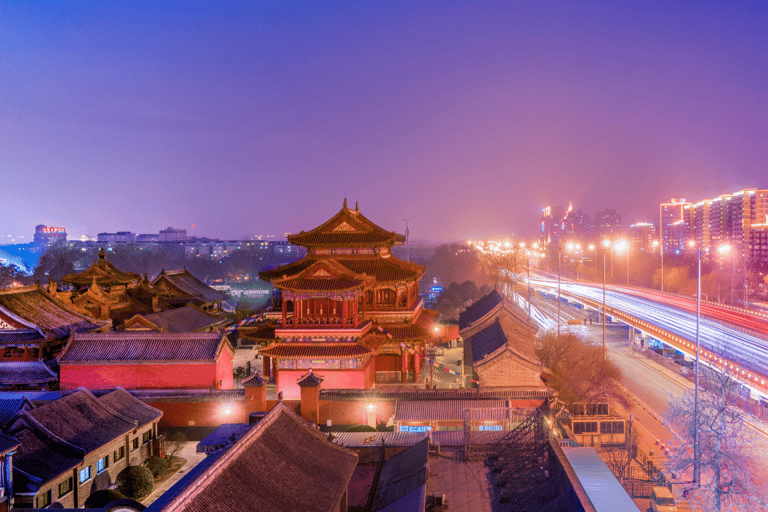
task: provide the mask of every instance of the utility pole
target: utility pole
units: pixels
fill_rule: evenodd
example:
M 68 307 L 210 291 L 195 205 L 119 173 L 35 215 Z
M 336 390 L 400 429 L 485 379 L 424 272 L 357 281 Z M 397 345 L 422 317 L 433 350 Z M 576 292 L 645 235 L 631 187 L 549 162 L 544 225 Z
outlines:
M 558 248 L 558 286 L 557 309 L 557 335 L 559 339 L 560 333 L 560 314 L 561 304 L 560 306 L 561 300 L 561 253 L 559 245 Z
M 403 219 L 403 220 L 406 224 L 405 234 L 406 236 L 406 245 L 407 257 L 407 261 L 410 262 L 409 241 L 409 223 L 410 219 Z
M 693 481 L 698 484 L 701 484 L 700 449 L 699 418 L 698 412 L 699 404 L 699 368 L 700 346 L 700 316 L 701 294 L 701 250 L 700 245 L 697 245 L 697 291 L 696 314 L 696 347 L 695 370 L 694 420 L 694 468 Z
M 606 258 L 605 251 L 603 251 L 603 301 L 602 305 L 603 321 L 602 331 L 603 353 L 603 361 L 605 361 L 606 353 L 606 319 L 607 321 L 606 312 Z
M 661 292 L 664 292 L 664 249 L 663 226 L 663 214 L 662 216 L 663 208 L 660 203 L 660 213 L 659 236 L 660 245 L 661 265 Z

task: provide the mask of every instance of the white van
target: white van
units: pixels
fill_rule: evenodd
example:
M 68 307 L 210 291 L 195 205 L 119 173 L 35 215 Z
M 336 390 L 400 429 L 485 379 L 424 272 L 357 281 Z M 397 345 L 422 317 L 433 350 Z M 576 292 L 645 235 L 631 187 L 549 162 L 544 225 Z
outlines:
M 674 497 L 671 492 L 667 487 L 653 487 L 650 500 L 651 510 L 655 512 L 676 512 L 677 509 Z

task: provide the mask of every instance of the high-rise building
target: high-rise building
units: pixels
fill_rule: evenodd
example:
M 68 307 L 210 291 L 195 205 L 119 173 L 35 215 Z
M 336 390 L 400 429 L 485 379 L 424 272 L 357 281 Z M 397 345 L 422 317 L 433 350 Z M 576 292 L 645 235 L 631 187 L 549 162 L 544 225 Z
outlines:
M 646 222 L 637 222 L 637 223 L 630 225 L 628 234 L 631 245 L 634 249 L 649 253 L 655 250 L 654 243 L 656 240 L 656 228 L 654 224 Z
M 684 246 L 679 245 L 678 237 L 681 230 L 680 222 L 688 223 L 688 207 L 692 204 L 683 199 L 674 198 L 668 203 L 662 203 L 660 206 L 660 230 L 662 250 L 666 253 L 679 253 L 684 250 Z M 675 236 L 671 237 L 670 226 L 674 224 L 675 226 L 674 230 Z
M 97 243 L 105 243 L 107 244 L 114 243 L 122 244 L 133 243 L 135 242 L 135 233 L 128 231 L 121 231 L 123 232 L 109 233 L 99 233 L 97 236 Z
M 621 216 L 617 213 L 615 209 L 607 209 L 603 211 L 596 212 L 595 217 L 595 226 L 598 236 L 602 238 L 615 236 L 621 232 Z
M 540 225 L 540 241 L 545 244 L 550 243 L 559 244 L 563 233 L 565 230 L 565 218 L 570 211 L 570 207 L 568 212 L 561 206 L 552 207 L 548 206 L 543 209 Z

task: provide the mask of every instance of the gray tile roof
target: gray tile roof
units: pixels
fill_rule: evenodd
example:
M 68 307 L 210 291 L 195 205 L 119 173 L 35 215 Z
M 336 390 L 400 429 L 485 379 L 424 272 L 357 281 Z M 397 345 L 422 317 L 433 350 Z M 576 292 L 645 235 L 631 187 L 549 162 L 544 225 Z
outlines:
M 507 339 L 502 328 L 500 323 L 497 318 L 492 324 L 478 332 L 469 338 L 471 346 L 472 356 L 472 362 L 476 363 L 484 358 L 491 353 L 506 345 Z
M 121 387 L 117 387 L 116 389 L 98 398 L 99 401 L 107 406 L 121 415 L 137 422 L 138 426 L 141 427 L 157 420 L 162 416 L 162 411 L 148 405 L 138 399 Z
M 36 385 L 45 384 L 56 381 L 58 378 L 56 374 L 42 362 L 33 361 L 27 362 L 8 361 L 6 362 L 0 362 L 0 386 L 7 386 Z
M 425 438 L 412 446 L 386 460 L 382 466 L 379 478 L 373 505 L 373 510 L 378 511 L 411 494 L 426 484 L 428 451 L 429 447 L 429 440 Z M 408 501 L 409 508 L 400 507 L 401 512 L 418 512 L 424 510 L 424 503 L 419 507 L 419 503 L 415 501 Z
M 506 408 L 508 405 L 506 400 L 404 400 L 397 402 L 394 417 L 394 421 L 431 421 L 462 420 L 464 409 Z M 504 411 L 496 410 L 484 416 L 491 416 L 477 419 L 505 419 Z M 478 414 L 473 411 L 473 418 Z
M 212 326 L 226 320 L 226 318 L 218 317 L 208 314 L 191 305 L 183 307 L 172 309 L 157 313 L 142 315 L 148 320 L 159 327 L 170 332 L 192 332 Z
M 151 283 L 154 285 L 163 280 L 165 280 L 178 290 L 192 298 L 201 300 L 207 303 L 221 301 L 229 297 L 226 293 L 216 290 L 205 284 L 190 273 L 186 269 L 180 270 L 164 271 Z
M 500 304 L 503 303 L 503 299 L 496 289 L 495 289 L 475 302 L 459 315 L 459 325 L 461 331 L 490 312 Z
M 33 341 L 37 342 L 44 338 L 36 329 L 22 329 L 6 330 L 0 329 L 0 345 L 10 345 L 22 343 L 27 343 Z
M 95 363 L 99 362 L 118 363 L 161 362 L 194 362 L 215 361 L 223 341 L 223 335 L 219 333 L 174 333 L 152 332 L 132 332 L 91 333 L 74 335 L 59 357 L 60 364 Z

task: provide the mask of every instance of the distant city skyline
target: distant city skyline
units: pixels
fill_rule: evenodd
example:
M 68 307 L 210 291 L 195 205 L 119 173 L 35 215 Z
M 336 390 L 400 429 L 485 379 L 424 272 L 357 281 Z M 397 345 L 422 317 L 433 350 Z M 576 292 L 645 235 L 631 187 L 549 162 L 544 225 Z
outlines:
M 119 230 L 150 233 L 168 226 L 183 228 L 191 235 L 234 239 L 257 231 L 278 234 L 310 229 L 339 210 L 344 198 L 359 202 L 362 213 L 381 226 L 401 232 L 408 217 L 412 239 L 443 241 L 533 235 L 543 206 L 572 202 L 587 212 L 616 209 L 628 223 L 654 220 L 659 204 L 671 197 L 704 198 L 749 187 L 765 188 L 768 120 L 768 13 L 765 5 L 725 2 L 553 3 L 361 2 L 253 4 L 180 2 L 159 4 L 3 3 L 0 20 L 3 114 L 0 118 L 0 172 L 5 180 L 0 233 L 29 237 L 34 224 L 64 226 L 72 236 Z

